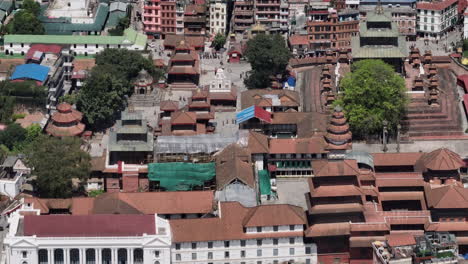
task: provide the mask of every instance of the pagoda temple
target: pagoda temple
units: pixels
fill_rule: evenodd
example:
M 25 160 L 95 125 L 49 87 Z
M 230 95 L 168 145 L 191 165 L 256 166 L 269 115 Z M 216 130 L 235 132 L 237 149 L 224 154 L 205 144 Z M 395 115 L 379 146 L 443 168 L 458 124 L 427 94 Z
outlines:
M 393 66 L 396 71 L 400 73 L 404 73 L 404 60 L 408 57 L 408 53 L 405 37 L 400 34 L 397 25 L 392 20 L 391 14 L 384 12 L 382 7 L 379 2 L 374 12 L 369 12 L 366 21 L 361 21 L 359 27 L 359 34 L 352 37 L 351 41 L 352 51 L 352 60 L 356 61 L 364 59 L 380 59 Z
M 190 83 L 198 85 L 199 81 L 199 64 L 198 55 L 196 51 L 188 45 L 185 41 L 181 41 L 174 51 L 169 63 L 168 82 L 169 84 L 174 83 Z
M 347 150 L 351 149 L 352 145 L 351 138 L 352 140 L 352 134 L 351 132 L 342 108 L 339 106 L 335 106 L 330 123 L 327 128 L 327 132 L 325 136 L 324 135 L 325 139 L 328 144 L 326 149 L 330 151 L 330 158 L 333 158 L 335 156 L 338 158 L 344 155 Z
M 66 103 L 62 103 L 57 106 L 58 111 L 53 114 L 46 128 L 47 134 L 57 137 L 68 136 L 79 136 L 84 132 L 85 126 L 81 121 L 83 116 L 82 113 L 72 108 L 70 104 Z

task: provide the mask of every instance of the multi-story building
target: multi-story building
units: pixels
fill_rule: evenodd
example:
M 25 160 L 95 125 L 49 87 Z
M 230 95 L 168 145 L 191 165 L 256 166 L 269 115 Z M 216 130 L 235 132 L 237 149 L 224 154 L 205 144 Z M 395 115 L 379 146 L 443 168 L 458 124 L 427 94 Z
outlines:
M 345 10 L 339 13 L 333 10 L 332 11 L 320 12 L 313 12 L 310 19 L 307 23 L 307 29 L 309 37 L 309 45 L 310 50 L 314 50 L 318 53 L 323 53 L 328 49 L 349 49 L 351 46 L 351 37 L 357 34 L 359 30 L 359 12 L 354 10 Z
M 151 0 L 145 2 L 144 6 L 143 19 L 144 30 L 147 35 L 155 37 L 160 37 L 160 35 L 170 34 L 174 34 L 176 31 L 176 2 L 173 0 Z
M 458 15 L 457 11 L 458 5 L 458 0 L 442 0 L 444 1 L 424 2 L 418 2 L 416 5 L 417 13 L 417 32 L 419 36 L 434 38 L 438 39 L 449 30 L 452 29 L 458 20 Z
M 136 264 L 157 263 L 171 263 L 170 257 L 171 233 L 169 222 L 155 215 L 120 215 L 116 214 L 76 216 L 72 215 L 31 215 L 21 216 L 17 214 L 10 218 L 10 228 L 4 240 L 6 263 L 10 264 L 17 263 L 41 264 L 52 263 L 108 263 L 132 263 Z
M 466 39 L 468 39 L 468 8 L 467 8 L 464 13 L 464 33 L 463 37 Z
M 202 5 L 191 4 L 186 6 L 184 14 L 184 31 L 185 35 L 200 35 L 204 36 L 206 33 L 206 7 Z
M 415 8 L 416 4 L 415 0 L 392 0 L 383 2 L 382 5 L 384 12 L 391 14 L 392 21 L 396 23 L 401 34 L 407 37 L 407 39 L 415 39 L 416 35 L 416 17 L 417 13 Z M 378 1 L 372 0 L 366 0 L 360 2 L 359 9 L 361 19 L 364 20 L 368 12 L 374 11 L 377 5 Z
M 209 24 L 210 32 L 212 35 L 216 35 L 218 33 L 224 34 L 226 33 L 227 21 L 227 5 L 225 1 L 221 1 L 217 0 L 219 1 L 213 1 L 210 3 L 209 18 Z
M 254 14 L 255 22 L 266 26 L 268 30 L 273 31 L 288 31 L 288 24 L 289 6 L 287 2 L 279 0 L 256 0 L 254 3 Z
M 184 34 L 184 16 L 185 6 L 183 2 L 179 2 L 179 0 L 176 4 L 176 34 L 180 34 L 178 35 Z
M 160 4 L 161 6 L 161 30 L 162 34 L 175 34 L 176 32 L 176 2 L 173 0 L 162 0 Z
M 306 220 L 302 208 L 290 205 L 266 205 L 247 208 L 236 202 L 224 202 L 219 204 L 218 216 L 211 218 L 170 220 L 173 243 L 171 249 L 172 263 L 191 263 L 195 264 L 216 263 L 272 263 L 295 262 L 311 264 L 317 263 L 316 254 L 316 245 L 304 242 L 303 237 L 304 227 Z
M 254 24 L 254 1 L 252 0 L 245 0 L 243 1 L 235 1 L 234 4 L 232 20 L 232 28 L 234 32 L 238 33 L 242 33 Z

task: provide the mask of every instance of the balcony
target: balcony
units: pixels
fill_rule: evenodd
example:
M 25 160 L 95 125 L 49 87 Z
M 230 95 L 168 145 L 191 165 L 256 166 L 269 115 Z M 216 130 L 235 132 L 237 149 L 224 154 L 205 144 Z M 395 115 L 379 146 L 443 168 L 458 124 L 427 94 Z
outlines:
M 249 23 L 253 24 L 254 20 L 253 22 L 253 18 L 245 19 L 236 19 L 238 18 L 234 19 L 234 23 L 242 23 L 249 24 Z

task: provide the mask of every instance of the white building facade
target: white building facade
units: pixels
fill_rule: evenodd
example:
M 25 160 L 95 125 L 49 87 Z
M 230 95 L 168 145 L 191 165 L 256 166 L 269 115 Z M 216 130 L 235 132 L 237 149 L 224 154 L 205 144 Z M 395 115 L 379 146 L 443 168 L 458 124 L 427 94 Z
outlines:
M 464 13 L 464 36 L 463 34 L 464 39 L 468 39 L 468 8 L 467 8 Z
M 132 264 L 170 264 L 170 248 L 171 240 L 169 222 L 156 216 L 142 216 L 146 217 L 152 217 L 156 230 L 156 234 L 139 234 L 124 236 L 86 236 L 86 232 L 76 236 L 62 236 L 58 235 L 44 236 L 44 229 L 38 230 L 38 235 L 24 235 L 27 225 L 24 218 L 34 217 L 33 221 L 43 222 L 39 218 L 51 216 L 22 216 L 16 213 L 10 220 L 10 230 L 4 241 L 6 260 L 6 264 L 92 264 L 109 264 L 113 263 Z M 134 217 L 141 217 L 141 215 L 110 215 L 115 224 L 110 229 L 127 228 L 132 229 L 129 225 Z M 60 215 L 61 221 L 67 221 L 76 222 L 72 218 L 77 216 Z M 100 223 L 94 219 L 89 222 L 85 220 L 84 223 Z M 109 231 L 109 227 L 101 226 L 100 229 Z M 87 230 L 92 230 L 97 227 L 88 226 Z M 45 220 L 50 224 L 56 223 L 56 220 L 51 221 Z
M 417 14 L 417 34 L 422 37 L 439 39 L 442 36 L 456 24 L 458 19 L 457 8 L 457 0 L 445 0 L 441 2 L 419 2 L 416 4 Z
M 226 33 L 227 21 L 227 4 L 224 2 L 219 1 L 215 1 L 210 3 L 209 18 L 210 28 L 210 32 L 212 35 L 216 35 L 217 33 L 224 34 Z

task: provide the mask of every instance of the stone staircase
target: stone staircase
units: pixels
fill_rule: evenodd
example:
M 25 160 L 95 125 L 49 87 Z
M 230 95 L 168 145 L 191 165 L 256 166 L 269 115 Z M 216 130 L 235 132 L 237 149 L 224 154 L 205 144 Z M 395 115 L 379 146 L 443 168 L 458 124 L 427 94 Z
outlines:
M 420 138 L 434 136 L 454 136 L 463 135 L 461 123 L 460 110 L 458 106 L 458 102 L 455 89 L 455 81 L 453 77 L 447 69 L 439 69 L 440 89 L 439 106 L 430 106 L 425 95 L 423 94 L 419 94 L 413 95 L 409 104 L 406 117 L 402 122 L 403 128 L 407 133 L 402 138 L 402 140 L 408 139 L 417 140 Z

